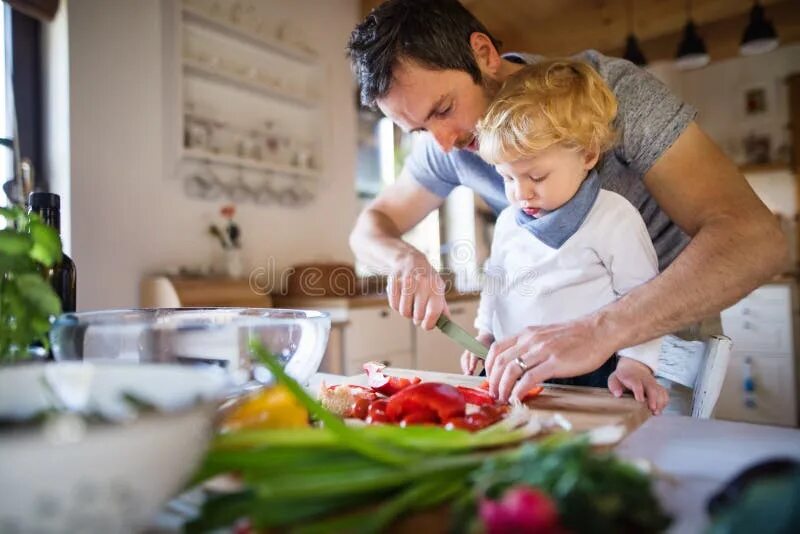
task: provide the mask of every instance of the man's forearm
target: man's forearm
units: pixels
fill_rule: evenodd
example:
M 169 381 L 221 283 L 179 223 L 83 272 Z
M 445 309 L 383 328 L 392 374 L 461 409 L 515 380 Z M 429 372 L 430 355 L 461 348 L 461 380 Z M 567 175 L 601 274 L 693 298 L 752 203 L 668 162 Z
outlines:
M 614 303 L 599 311 L 591 317 L 605 334 L 612 337 L 616 350 L 644 342 L 658 336 L 673 332 L 717 313 L 734 303 L 779 272 L 785 264 L 788 249 L 784 235 L 767 214 L 756 221 L 739 217 L 722 217 L 704 226 L 694 237 L 690 243 L 665 271 L 649 282 L 635 289 Z
M 402 234 L 387 216 L 377 210 L 367 209 L 360 214 L 350 237 L 350 245 L 357 258 L 371 269 L 381 273 L 389 273 L 397 270 L 397 265 L 410 255 L 420 254 L 416 248 L 402 240 Z

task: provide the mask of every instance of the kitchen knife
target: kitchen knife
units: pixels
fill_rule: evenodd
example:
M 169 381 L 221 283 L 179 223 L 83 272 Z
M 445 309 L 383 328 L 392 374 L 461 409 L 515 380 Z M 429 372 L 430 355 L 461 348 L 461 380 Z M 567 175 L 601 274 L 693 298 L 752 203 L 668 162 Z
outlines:
M 445 334 L 458 344 L 478 357 L 482 359 L 486 358 L 488 354 L 488 349 L 471 335 L 457 324 L 442 314 L 437 321 L 436 326 Z

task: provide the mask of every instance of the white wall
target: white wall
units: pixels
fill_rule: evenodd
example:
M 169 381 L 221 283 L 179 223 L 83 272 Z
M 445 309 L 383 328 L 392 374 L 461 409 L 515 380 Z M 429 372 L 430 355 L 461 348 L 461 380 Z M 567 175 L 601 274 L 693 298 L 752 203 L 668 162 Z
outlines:
M 737 164 L 747 163 L 742 143 L 743 138 L 751 133 L 770 135 L 772 159 L 786 156 L 779 153 L 779 147 L 791 143 L 788 127 L 788 91 L 784 81 L 789 74 L 800 72 L 800 44 L 781 47 L 772 52 L 758 56 L 733 58 L 711 64 L 703 69 L 683 72 L 676 69 L 673 64 L 664 62 L 647 67 L 676 94 L 697 108 L 698 112 L 697 122 Z M 790 267 L 797 265 L 797 182 L 787 165 L 787 170 L 747 173 L 746 177 L 752 188 L 770 210 L 778 217 L 790 244 Z M 750 115 L 745 112 L 745 90 L 763 86 L 766 96 L 767 109 L 764 113 Z
M 166 114 L 164 94 L 162 8 L 158 0 L 72 0 L 68 3 L 70 100 L 72 252 L 78 267 L 78 309 L 137 306 L 139 281 L 144 274 L 180 265 L 196 265 L 210 261 L 217 247 L 204 231 L 221 205 L 186 198 L 180 180 L 164 175 L 163 133 Z M 326 166 L 322 186 L 314 202 L 302 209 L 241 205 L 237 219 L 243 231 L 244 253 L 249 267 L 267 264 L 271 255 L 279 268 L 310 259 L 353 260 L 346 241 L 357 212 L 354 188 L 356 133 L 354 86 L 344 53 L 345 42 L 358 18 L 358 0 L 272 0 L 275 16 L 289 17 L 308 34 L 311 46 L 320 52 L 325 73 L 325 128 L 323 158 Z
M 68 254 L 72 255 L 71 224 L 71 201 L 70 168 L 69 77 L 68 20 L 67 9 L 62 6 L 58 11 L 54 20 L 49 24 L 44 25 L 42 36 L 43 71 L 44 141 L 48 148 L 45 152 L 44 172 L 48 179 L 51 190 L 60 195 L 62 204 L 61 225 L 61 233 L 64 250 Z
M 773 157 L 777 155 L 777 148 L 789 142 L 787 126 L 788 118 L 788 96 L 785 78 L 791 73 L 800 72 L 800 43 L 781 47 L 772 52 L 756 56 L 732 58 L 724 61 L 714 62 L 704 68 L 692 71 L 678 71 L 672 63 L 660 62 L 647 68 L 678 95 L 698 109 L 697 121 L 712 138 L 739 164 L 746 162 L 741 142 L 748 133 L 765 134 L 771 136 Z M 763 87 L 767 96 L 767 110 L 764 114 L 749 115 L 744 112 L 745 91 L 756 87 Z

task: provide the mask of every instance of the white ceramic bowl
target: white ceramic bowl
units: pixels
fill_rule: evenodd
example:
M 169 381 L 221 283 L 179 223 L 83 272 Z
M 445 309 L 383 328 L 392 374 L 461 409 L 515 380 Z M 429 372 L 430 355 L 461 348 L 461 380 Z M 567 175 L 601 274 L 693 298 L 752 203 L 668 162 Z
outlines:
M 229 379 L 223 371 L 211 367 L 197 368 L 165 364 L 94 364 L 75 362 L 22 365 L 0 368 L 0 485 L 0 532 L 94 532 L 101 533 L 134 532 L 147 525 L 167 500 L 180 491 L 201 458 L 210 437 L 217 404 L 229 387 Z M 51 416 L 43 422 L 22 424 L 8 422 L 28 418 L 59 402 L 70 409 L 67 415 Z M 87 422 L 72 411 L 83 409 L 102 414 L 113 422 Z M 132 404 L 123 400 L 124 392 L 157 408 L 152 412 L 132 409 Z

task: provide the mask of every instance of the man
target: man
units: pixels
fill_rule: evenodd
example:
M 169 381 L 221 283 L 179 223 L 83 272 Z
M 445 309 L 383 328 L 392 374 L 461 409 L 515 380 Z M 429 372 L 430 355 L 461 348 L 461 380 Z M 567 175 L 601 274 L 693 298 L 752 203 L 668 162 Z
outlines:
M 694 121 L 695 110 L 681 102 L 648 73 L 627 62 L 590 51 L 578 56 L 596 69 L 615 93 L 620 107 L 614 127 L 621 133 L 618 145 L 597 168 L 603 187 L 625 196 L 641 213 L 659 257 L 660 275 L 611 304 L 574 322 L 527 328 L 509 339 L 495 341 L 487 360 L 492 388 L 504 399 L 520 395 L 541 381 L 590 373 L 602 367 L 605 374 L 613 371 L 605 363 L 616 351 L 680 329 L 713 316 L 776 274 L 784 263 L 788 248 L 778 225 L 735 167 Z M 441 279 L 419 251 L 402 241 L 401 236 L 442 204 L 452 188 L 463 184 L 475 190 L 498 213 L 506 204 L 501 177 L 476 155 L 475 126 L 504 79 L 537 57 L 519 54 L 500 56 L 497 41 L 457 0 L 389 0 L 374 10 L 352 33 L 347 50 L 361 89 L 362 104 L 375 105 L 404 130 L 425 132 L 407 161 L 399 179 L 368 206 L 359 217 L 349 241 L 359 259 L 379 270 L 391 272 L 388 297 L 390 306 L 425 329 L 432 329 L 441 313 L 448 313 Z M 611 390 L 621 395 L 621 386 Z

